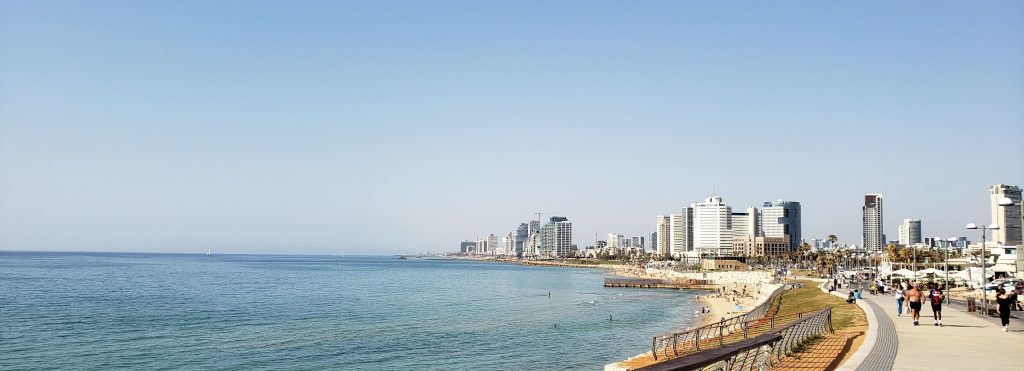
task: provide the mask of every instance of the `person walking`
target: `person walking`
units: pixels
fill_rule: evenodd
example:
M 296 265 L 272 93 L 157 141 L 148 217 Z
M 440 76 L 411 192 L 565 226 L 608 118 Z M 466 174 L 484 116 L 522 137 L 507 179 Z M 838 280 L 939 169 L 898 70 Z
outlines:
M 898 317 L 901 317 L 903 312 L 904 302 L 905 298 L 904 297 L 904 291 L 900 288 L 896 286 L 895 291 L 894 297 L 897 303 L 897 307 Z
M 935 321 L 934 326 L 942 327 L 942 316 L 941 312 L 942 308 L 942 303 L 944 299 L 944 295 L 943 293 L 936 283 L 931 283 L 931 288 L 929 292 L 929 298 L 931 303 L 931 307 L 933 311 L 933 317 Z
M 1002 328 L 1002 332 L 1007 332 L 1009 323 L 1010 313 L 1010 307 L 1012 300 L 1011 296 L 1007 294 L 1005 290 L 1001 287 L 997 289 L 997 294 L 996 298 L 997 308 L 996 308 L 1001 320 Z
M 907 291 L 906 295 L 911 316 L 912 316 L 914 326 L 918 326 L 919 322 L 920 312 L 922 305 L 924 295 L 920 290 L 919 285 L 911 285 L 911 289 Z

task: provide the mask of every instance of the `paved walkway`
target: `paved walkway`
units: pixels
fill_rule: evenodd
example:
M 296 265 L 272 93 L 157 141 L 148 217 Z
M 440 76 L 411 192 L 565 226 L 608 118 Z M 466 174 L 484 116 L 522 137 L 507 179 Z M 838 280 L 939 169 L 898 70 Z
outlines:
M 887 295 L 864 295 L 863 299 L 873 307 L 880 324 L 879 340 L 861 368 L 872 362 L 883 360 L 891 343 L 896 354 L 891 369 L 896 370 L 999 370 L 1024 369 L 1024 323 L 1011 319 L 1010 332 L 1002 332 L 998 323 L 967 312 L 958 305 L 947 305 L 943 307 L 943 327 L 934 326 L 930 307 L 926 302 L 921 314 L 920 326 L 913 326 L 911 316 L 905 312 L 903 317 L 897 317 L 895 300 Z M 893 325 L 898 342 L 883 341 L 882 335 L 891 332 L 884 327 L 886 320 Z M 887 366 L 873 369 L 888 369 Z
M 870 352 L 864 360 L 856 370 L 861 371 L 886 370 L 892 369 L 896 358 L 899 345 L 899 339 L 896 332 L 894 323 L 880 306 L 879 304 L 872 301 L 865 301 L 871 308 L 875 316 L 878 326 L 867 331 L 877 331 L 874 345 Z

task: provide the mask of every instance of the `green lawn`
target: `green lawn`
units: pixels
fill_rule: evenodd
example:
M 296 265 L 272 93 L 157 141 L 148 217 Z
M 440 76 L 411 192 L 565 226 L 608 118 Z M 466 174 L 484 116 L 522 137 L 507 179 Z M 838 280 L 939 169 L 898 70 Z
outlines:
M 860 329 L 866 329 L 866 317 L 863 311 L 856 305 L 846 303 L 844 299 L 822 292 L 818 286 L 817 282 L 803 280 L 795 282 L 804 283 L 804 287 L 788 291 L 782 296 L 782 303 L 778 315 L 784 315 L 817 310 L 833 306 L 833 326 L 835 330 Z

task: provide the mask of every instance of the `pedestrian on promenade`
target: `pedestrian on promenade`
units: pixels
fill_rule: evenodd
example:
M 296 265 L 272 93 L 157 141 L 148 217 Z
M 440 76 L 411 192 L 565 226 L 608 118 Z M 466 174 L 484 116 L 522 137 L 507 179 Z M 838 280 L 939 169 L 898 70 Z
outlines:
M 860 300 L 862 300 L 861 294 L 862 295 L 860 290 L 858 289 L 856 290 L 855 291 L 855 299 L 859 301 Z
M 933 313 L 933 317 L 935 321 L 934 326 L 942 327 L 942 316 L 941 312 L 942 308 L 942 303 L 944 299 L 944 295 L 943 293 L 936 283 L 931 283 L 931 288 L 929 292 L 929 296 Z
M 904 296 L 904 292 L 901 288 L 897 287 L 894 291 L 895 291 L 894 297 L 897 303 L 897 307 L 898 317 L 902 316 L 904 304 L 905 297 Z
M 914 326 L 918 326 L 919 322 L 920 312 L 924 295 L 920 290 L 919 285 L 912 285 L 910 290 L 907 291 L 906 295 L 911 316 L 912 316 Z
M 1007 332 L 1009 323 L 1010 313 L 1010 305 L 1012 300 L 1010 295 L 1008 295 L 1004 289 L 1001 287 L 997 289 L 996 303 L 997 301 L 997 312 L 1000 316 L 1002 327 L 1002 332 Z

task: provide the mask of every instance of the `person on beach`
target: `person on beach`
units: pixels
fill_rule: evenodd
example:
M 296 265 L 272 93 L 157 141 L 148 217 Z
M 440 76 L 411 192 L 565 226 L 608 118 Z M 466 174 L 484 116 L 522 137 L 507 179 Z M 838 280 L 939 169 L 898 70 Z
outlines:
M 933 317 L 935 321 L 934 326 L 942 327 L 942 316 L 941 312 L 942 308 L 942 303 L 944 299 L 944 294 L 938 287 L 937 283 L 933 283 L 929 286 L 931 286 L 928 297 L 929 297 L 931 303 L 931 307 L 933 311 Z
M 897 307 L 898 317 L 901 317 L 903 312 L 904 302 L 905 298 L 904 297 L 904 292 L 901 288 L 897 287 L 894 291 L 895 291 L 894 297 L 897 303 Z
M 1005 290 L 1001 287 L 997 289 L 997 293 L 996 300 L 997 306 L 996 310 L 1000 317 L 1002 326 L 1002 331 L 1007 333 L 1009 324 L 1010 312 L 1010 305 L 1012 301 L 1011 296 L 1007 294 Z
M 906 295 L 908 304 L 913 321 L 913 326 L 918 326 L 919 322 L 920 312 L 924 295 L 920 290 L 918 285 L 912 285 L 910 290 L 907 291 Z

